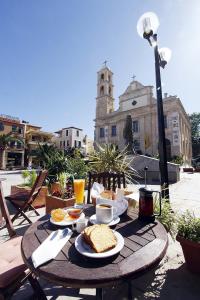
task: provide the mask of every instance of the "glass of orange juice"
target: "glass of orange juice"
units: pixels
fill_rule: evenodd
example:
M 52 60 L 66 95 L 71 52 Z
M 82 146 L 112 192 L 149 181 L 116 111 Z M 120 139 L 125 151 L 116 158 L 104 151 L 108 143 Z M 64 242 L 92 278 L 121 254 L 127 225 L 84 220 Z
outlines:
M 74 194 L 75 192 L 76 205 L 83 205 L 84 201 L 84 193 L 85 183 L 85 179 L 74 179 Z

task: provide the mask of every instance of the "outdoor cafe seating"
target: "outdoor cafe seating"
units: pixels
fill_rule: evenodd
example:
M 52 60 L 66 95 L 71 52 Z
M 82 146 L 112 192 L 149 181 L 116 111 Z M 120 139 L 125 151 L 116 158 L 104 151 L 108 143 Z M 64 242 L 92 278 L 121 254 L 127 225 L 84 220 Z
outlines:
M 108 179 L 104 176 L 95 183 L 104 189 L 100 182 L 104 183 L 106 188 L 110 187 L 116 192 L 117 199 L 98 199 L 95 205 L 87 200 L 87 203 L 80 202 L 80 196 L 84 194 L 79 190 L 84 187 L 83 180 L 75 180 L 77 185 L 74 189 L 77 197 L 78 193 L 80 195 L 75 208 L 61 209 L 56 209 L 49 214 L 42 216 L 35 222 L 28 227 L 23 237 L 17 238 L 16 243 L 8 241 L 2 244 L 5 250 L 11 242 L 11 246 L 9 253 L 14 251 L 16 257 L 12 257 L 12 264 L 8 262 L 8 268 L 16 266 L 10 276 L 11 280 L 10 285 L 15 287 L 15 282 L 17 278 L 22 278 L 21 285 L 27 278 L 41 299 L 47 299 L 39 284 L 36 277 L 43 278 L 51 283 L 70 288 L 96 288 L 96 299 L 103 299 L 105 287 L 127 285 L 128 289 L 128 298 L 132 300 L 132 295 L 131 280 L 140 276 L 159 263 L 165 254 L 167 249 L 168 241 L 167 234 L 163 226 L 158 222 L 144 222 L 138 218 L 138 211 L 134 209 L 129 209 L 128 202 L 123 196 L 122 189 L 116 190 L 119 185 L 125 187 L 125 179 L 123 173 L 118 177 L 116 176 Z M 12 237 L 15 233 L 1 190 L 1 209 L 4 215 L 9 232 Z M 103 241 L 106 235 L 109 235 L 113 242 L 110 248 L 101 249 Z M 83 232 L 90 226 L 91 233 L 91 240 L 87 242 Z M 1 285 L 1 280 L 7 273 L 1 268 L 0 283 Z M 98 245 L 92 240 L 92 236 L 97 236 Z M 92 175 L 90 174 L 89 185 L 91 188 L 92 180 Z M 116 183 L 115 189 L 111 187 L 112 182 Z M 6 255 L 4 262 L 8 259 Z M 101 216 L 102 222 L 99 221 Z M 109 204 L 113 202 L 113 206 Z

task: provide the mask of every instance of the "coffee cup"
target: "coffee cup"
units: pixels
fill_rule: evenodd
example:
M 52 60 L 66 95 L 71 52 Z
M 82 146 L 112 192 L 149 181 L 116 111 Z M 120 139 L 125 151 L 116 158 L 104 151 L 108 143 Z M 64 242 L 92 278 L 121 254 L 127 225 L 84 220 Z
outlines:
M 87 227 L 88 223 L 88 219 L 84 218 L 80 218 L 82 219 L 76 220 L 78 221 L 72 224 L 72 229 L 78 232 L 79 233 L 80 233 Z
M 107 224 L 111 222 L 117 215 L 117 209 L 111 205 L 107 204 L 97 204 L 96 207 L 96 217 L 97 223 Z

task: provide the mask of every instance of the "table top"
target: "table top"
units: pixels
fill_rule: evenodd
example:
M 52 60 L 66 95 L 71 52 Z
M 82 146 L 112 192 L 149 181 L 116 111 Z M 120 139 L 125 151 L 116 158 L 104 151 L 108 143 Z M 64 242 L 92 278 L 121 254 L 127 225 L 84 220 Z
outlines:
M 121 252 L 109 258 L 97 259 L 85 257 L 77 252 L 74 245 L 75 240 L 78 234 L 74 233 L 71 238 L 62 249 L 55 259 L 35 269 L 32 263 L 31 256 L 33 252 L 48 236 L 51 232 L 57 230 L 58 227 L 53 225 L 49 222 L 49 215 L 45 216 L 30 226 L 24 235 L 21 248 L 24 261 L 29 268 L 38 275 L 48 280 L 61 285 L 69 287 L 101 287 L 122 282 L 127 279 L 138 277 L 159 263 L 166 253 L 168 243 L 168 239 L 166 231 L 162 225 L 158 222 L 150 223 L 145 223 L 137 219 L 139 218 L 136 210 L 129 210 L 126 214 L 122 215 L 120 222 L 114 229 L 121 233 L 124 238 L 125 244 Z M 95 213 L 95 207 L 91 206 L 84 210 L 86 217 L 88 217 Z

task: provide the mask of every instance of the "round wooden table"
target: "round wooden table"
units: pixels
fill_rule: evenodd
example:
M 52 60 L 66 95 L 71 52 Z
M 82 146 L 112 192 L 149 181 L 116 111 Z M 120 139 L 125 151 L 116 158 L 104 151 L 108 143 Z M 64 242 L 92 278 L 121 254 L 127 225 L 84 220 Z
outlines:
M 124 247 L 119 254 L 109 258 L 99 259 L 88 258 L 79 254 L 75 248 L 74 243 L 77 235 L 75 232 L 69 240 L 55 259 L 36 269 L 34 267 L 32 263 L 31 256 L 33 252 L 48 236 L 52 232 L 58 228 L 49 222 L 49 215 L 45 216 L 30 226 L 24 235 L 22 242 L 22 254 L 25 264 L 37 275 L 47 280 L 66 287 L 85 288 L 97 288 L 97 294 L 102 299 L 102 287 L 120 284 L 129 279 L 135 278 L 146 272 L 159 263 L 164 256 L 166 252 L 168 244 L 168 239 L 166 231 L 162 225 L 158 222 L 150 223 L 145 223 L 137 219 L 139 218 L 136 210 L 131 210 L 126 214 L 121 216 L 120 223 L 116 225 L 115 229 L 123 235 L 125 243 Z M 95 211 L 95 207 L 91 206 L 84 210 L 87 217 L 91 216 Z

